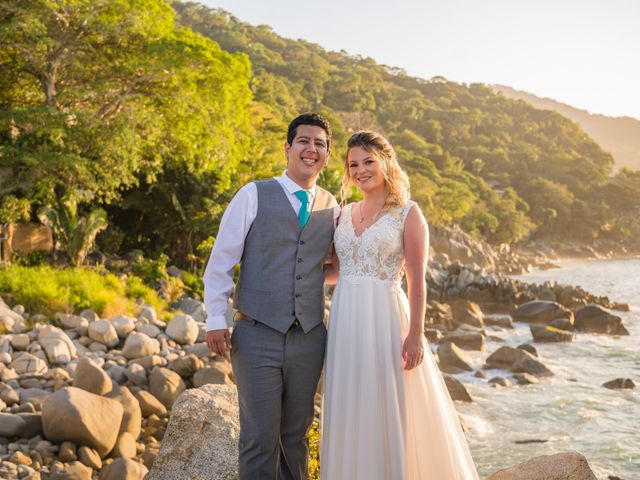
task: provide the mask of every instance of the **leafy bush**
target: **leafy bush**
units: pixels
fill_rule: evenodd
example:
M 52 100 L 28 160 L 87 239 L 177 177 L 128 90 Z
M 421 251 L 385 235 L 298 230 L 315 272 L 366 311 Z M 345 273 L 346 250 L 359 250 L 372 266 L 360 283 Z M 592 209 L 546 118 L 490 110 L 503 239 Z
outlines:
M 57 312 L 77 313 L 84 309 L 90 308 L 102 317 L 110 317 L 123 313 L 135 313 L 141 303 L 148 303 L 154 306 L 160 316 L 165 305 L 153 290 L 143 284 L 141 279 L 132 276 L 122 279 L 113 274 L 85 268 L 75 268 L 57 269 L 47 266 L 30 267 L 19 265 L 11 265 L 0 270 L 0 296 L 5 296 L 24 306 L 28 312 L 51 315 Z

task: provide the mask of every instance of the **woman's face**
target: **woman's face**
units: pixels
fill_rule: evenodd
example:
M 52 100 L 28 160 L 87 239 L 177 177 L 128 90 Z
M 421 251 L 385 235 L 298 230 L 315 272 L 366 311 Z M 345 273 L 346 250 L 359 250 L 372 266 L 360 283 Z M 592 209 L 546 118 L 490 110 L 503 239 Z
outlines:
M 385 181 L 380 161 L 374 156 L 361 147 L 353 147 L 348 151 L 347 158 L 347 164 L 350 178 L 355 185 L 364 192 L 370 193 L 380 189 L 384 189 Z

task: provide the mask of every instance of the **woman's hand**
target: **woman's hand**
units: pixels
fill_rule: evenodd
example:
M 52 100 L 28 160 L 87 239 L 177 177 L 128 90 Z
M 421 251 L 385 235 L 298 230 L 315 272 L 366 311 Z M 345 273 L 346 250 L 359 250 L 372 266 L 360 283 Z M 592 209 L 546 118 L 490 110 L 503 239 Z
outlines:
M 410 333 L 406 338 L 403 345 L 402 356 L 404 363 L 404 370 L 410 370 L 416 367 L 423 361 L 424 355 L 424 345 L 423 336 L 420 334 Z

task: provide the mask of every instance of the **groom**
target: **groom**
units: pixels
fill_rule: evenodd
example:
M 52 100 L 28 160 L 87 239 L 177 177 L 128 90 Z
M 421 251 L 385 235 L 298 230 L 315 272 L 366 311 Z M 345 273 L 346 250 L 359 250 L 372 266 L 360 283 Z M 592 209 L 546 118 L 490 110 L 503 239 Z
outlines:
M 323 264 L 332 241 L 338 209 L 335 198 L 315 183 L 330 154 L 331 131 L 327 120 L 318 114 L 304 113 L 289 124 L 285 146 L 287 170 L 279 177 L 247 184 L 238 191 L 224 213 L 204 276 L 207 323 L 207 343 L 214 353 L 225 356 L 229 350 L 238 391 L 240 414 L 239 467 L 241 480 L 307 479 L 308 432 L 313 419 L 315 393 L 323 364 L 326 340 L 323 288 L 324 278 Z M 234 296 L 234 306 L 237 310 L 231 337 L 225 319 L 228 298 L 233 286 L 233 268 L 240 262 L 241 268 Z

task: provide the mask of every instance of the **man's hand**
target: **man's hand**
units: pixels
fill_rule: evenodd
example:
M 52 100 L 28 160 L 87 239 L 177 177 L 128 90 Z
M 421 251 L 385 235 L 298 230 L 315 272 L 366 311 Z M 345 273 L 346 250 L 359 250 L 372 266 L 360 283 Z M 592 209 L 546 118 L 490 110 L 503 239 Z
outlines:
M 213 353 L 226 357 L 228 357 L 227 350 L 231 350 L 231 342 L 229 330 L 225 328 L 226 329 L 222 329 L 212 330 L 207 332 L 206 340 L 207 344 Z

